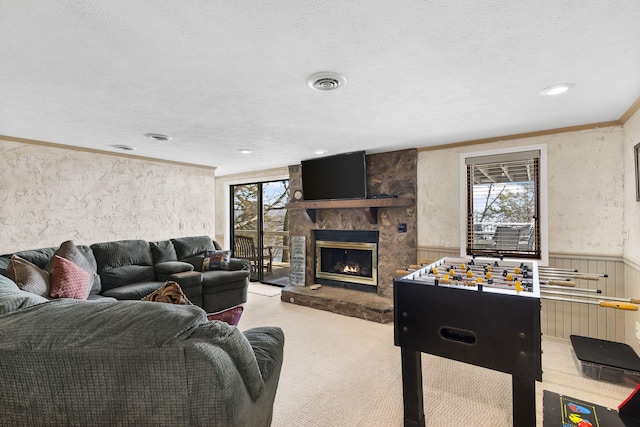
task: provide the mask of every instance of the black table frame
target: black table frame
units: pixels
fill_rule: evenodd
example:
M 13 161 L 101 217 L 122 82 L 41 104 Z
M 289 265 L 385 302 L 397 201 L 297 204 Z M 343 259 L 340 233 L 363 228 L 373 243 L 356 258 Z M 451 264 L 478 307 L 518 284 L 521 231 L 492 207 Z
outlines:
M 513 422 L 514 427 L 536 427 L 535 382 L 542 379 L 541 359 L 540 298 L 473 291 L 450 287 L 429 285 L 406 279 L 395 279 L 394 284 L 394 326 L 395 344 L 401 347 L 404 409 L 404 427 L 425 427 L 421 354 L 423 352 L 511 374 L 512 378 Z

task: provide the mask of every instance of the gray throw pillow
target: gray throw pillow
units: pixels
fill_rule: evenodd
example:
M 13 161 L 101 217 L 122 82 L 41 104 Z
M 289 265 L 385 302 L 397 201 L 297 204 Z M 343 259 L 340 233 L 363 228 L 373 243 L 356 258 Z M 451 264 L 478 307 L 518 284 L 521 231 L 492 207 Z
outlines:
M 33 294 L 45 297 L 49 295 L 50 285 L 50 277 L 49 273 L 17 255 L 13 255 L 6 269 L 6 276 L 18 285 L 19 288 Z

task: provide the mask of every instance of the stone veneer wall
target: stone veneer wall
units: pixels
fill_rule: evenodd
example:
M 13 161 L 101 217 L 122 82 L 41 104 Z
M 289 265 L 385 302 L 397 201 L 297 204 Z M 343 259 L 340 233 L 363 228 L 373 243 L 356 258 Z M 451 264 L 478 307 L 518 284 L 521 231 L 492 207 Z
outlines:
M 289 209 L 289 227 L 291 236 L 306 236 L 306 286 L 313 284 L 314 252 L 313 229 L 332 230 L 379 230 L 378 269 L 378 296 L 393 298 L 393 280 L 397 270 L 416 263 L 416 249 L 417 233 L 416 206 L 408 207 L 378 208 L 378 224 L 368 223 L 362 209 L 317 209 L 316 223 L 311 223 L 305 219 L 303 210 Z M 367 185 L 369 197 L 385 193 L 405 197 L 415 198 L 417 185 L 417 150 L 412 149 L 371 155 L 366 156 L 367 172 Z M 289 166 L 290 194 L 297 190 L 302 190 L 301 165 Z M 398 232 L 398 224 L 406 224 L 408 230 L 404 233 Z

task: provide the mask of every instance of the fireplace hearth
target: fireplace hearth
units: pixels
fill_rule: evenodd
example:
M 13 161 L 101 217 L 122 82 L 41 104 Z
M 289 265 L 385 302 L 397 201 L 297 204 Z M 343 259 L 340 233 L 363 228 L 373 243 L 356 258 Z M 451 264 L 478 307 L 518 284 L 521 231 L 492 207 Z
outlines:
M 378 231 L 342 230 L 314 230 L 315 246 L 315 282 L 326 285 L 377 293 L 378 279 Z

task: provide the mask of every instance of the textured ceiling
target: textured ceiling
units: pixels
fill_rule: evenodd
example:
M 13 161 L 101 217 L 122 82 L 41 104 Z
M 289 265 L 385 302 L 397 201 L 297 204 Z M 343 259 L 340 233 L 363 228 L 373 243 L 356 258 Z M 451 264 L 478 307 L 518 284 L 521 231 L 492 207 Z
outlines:
M 0 135 L 116 152 L 111 144 L 135 145 L 134 155 L 217 167 L 217 175 L 286 166 L 314 156 L 316 148 L 333 154 L 361 149 L 369 153 L 442 144 L 616 120 L 640 97 L 640 0 L 511 1 L 345 0 L 302 1 L 298 0 L 70 1 L 1 0 L 0 5 Z M 310 89 L 306 81 L 311 74 L 331 70 L 345 75 L 348 83 L 337 91 L 321 92 Z M 539 95 L 542 88 L 564 82 L 576 83 L 574 90 L 554 98 Z M 149 132 L 171 135 L 170 142 L 155 142 L 143 136 Z M 239 155 L 240 147 L 254 150 L 251 155 Z

